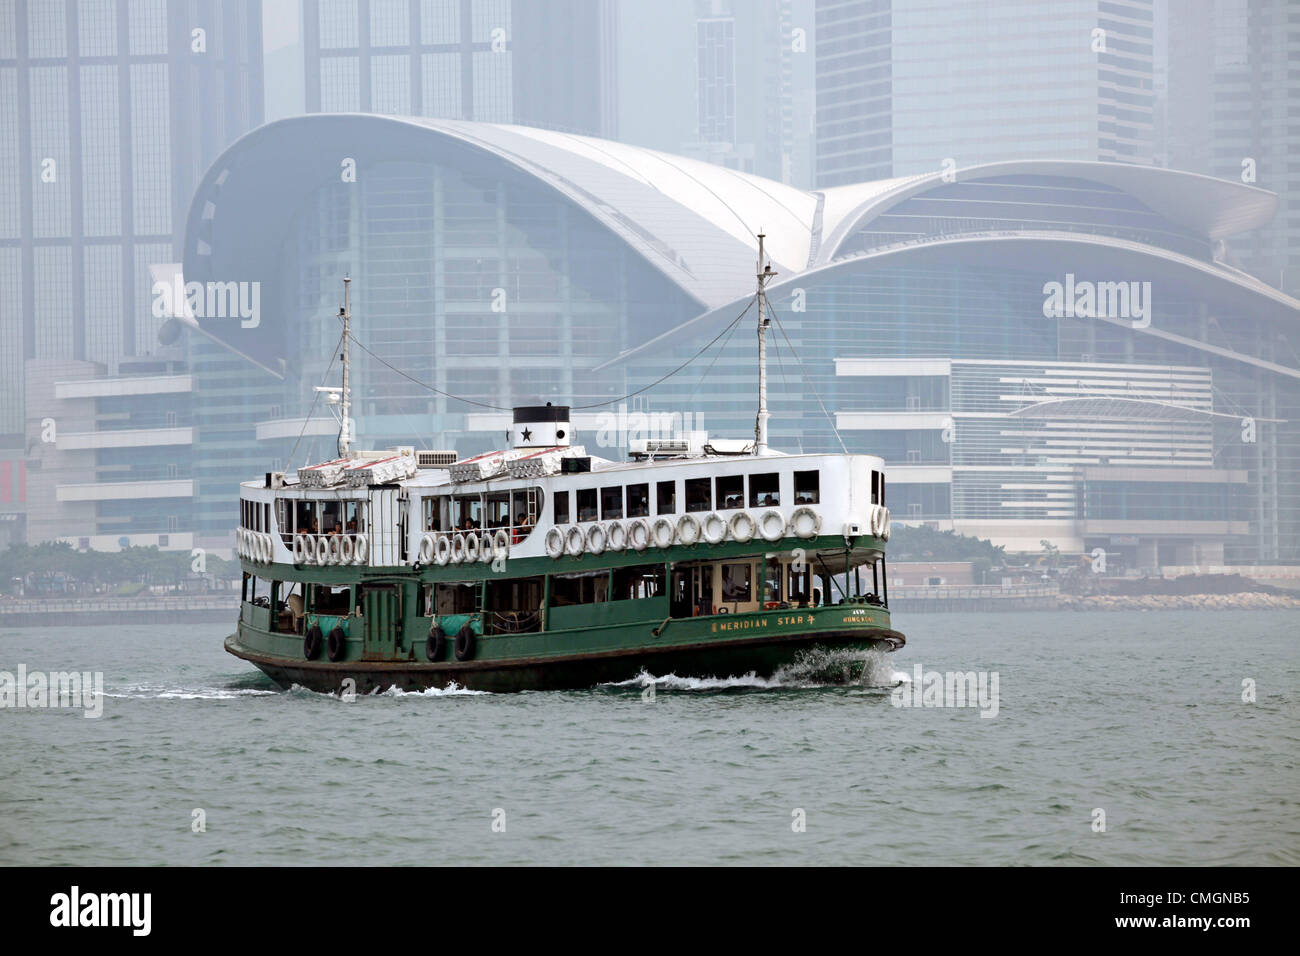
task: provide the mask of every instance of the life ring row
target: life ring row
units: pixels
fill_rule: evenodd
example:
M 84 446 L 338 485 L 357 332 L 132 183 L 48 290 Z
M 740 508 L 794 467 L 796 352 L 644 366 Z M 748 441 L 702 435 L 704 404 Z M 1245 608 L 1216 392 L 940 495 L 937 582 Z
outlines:
M 259 563 L 268 564 L 272 562 L 274 553 L 273 537 L 270 533 L 258 532 L 250 529 L 238 528 L 236 536 L 237 544 L 236 550 L 239 557 Z
M 744 543 L 757 536 L 768 542 L 776 542 L 789 535 L 805 538 L 814 538 L 821 532 L 822 518 L 812 509 L 805 506 L 796 509 L 788 520 L 778 511 L 770 509 L 756 516 L 742 510 L 727 518 L 713 511 L 700 519 L 693 514 L 685 514 L 675 519 L 665 516 L 654 519 L 638 518 L 623 522 L 618 521 L 553 527 L 545 534 L 546 553 L 553 558 L 627 550 L 644 551 L 649 547 L 668 548 L 676 544 L 689 546 L 704 542 L 715 546 L 729 539 Z
M 881 505 L 872 506 L 870 518 L 870 530 L 873 535 L 884 541 L 889 541 L 891 529 L 891 519 L 889 509 Z
M 361 565 L 367 563 L 369 555 L 368 535 L 364 534 L 320 535 L 299 534 L 293 537 L 293 559 L 295 564 L 336 565 Z
M 466 563 L 489 563 L 498 558 L 508 558 L 510 549 L 510 535 L 504 528 L 495 531 L 442 533 L 436 532 L 427 533 L 422 536 L 417 553 L 418 563 L 441 565 Z

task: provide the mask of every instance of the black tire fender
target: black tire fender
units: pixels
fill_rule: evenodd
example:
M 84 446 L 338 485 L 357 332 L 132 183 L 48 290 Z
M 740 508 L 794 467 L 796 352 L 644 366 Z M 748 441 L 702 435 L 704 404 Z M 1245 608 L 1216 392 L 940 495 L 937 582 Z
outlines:
M 346 634 L 340 625 L 336 625 L 329 634 L 327 644 L 327 656 L 331 662 L 337 662 L 343 659 L 346 653 Z
M 440 626 L 435 624 L 431 629 L 426 642 L 426 659 L 432 662 L 442 660 L 445 656 L 447 640 L 446 634 Z
M 476 644 L 476 637 L 468 621 L 456 635 L 454 653 L 457 661 L 465 661 L 473 658 Z
M 303 642 L 303 651 L 305 659 L 310 660 L 316 660 L 320 655 L 323 643 L 321 628 L 316 624 L 312 624 L 305 634 Z

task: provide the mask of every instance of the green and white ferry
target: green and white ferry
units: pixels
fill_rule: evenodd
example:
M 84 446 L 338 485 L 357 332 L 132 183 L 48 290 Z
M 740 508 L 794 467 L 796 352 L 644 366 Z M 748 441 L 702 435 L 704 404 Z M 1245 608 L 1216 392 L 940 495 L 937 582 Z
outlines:
M 856 454 L 782 454 L 767 447 L 764 282 L 773 273 L 764 265 L 759 272 L 759 411 L 753 440 L 720 440 L 701 432 L 630 442 L 628 461 L 606 460 L 574 443 L 569 408 L 551 405 L 514 408 L 511 447 L 458 461 L 455 453 L 417 450 L 355 451 L 350 449 L 346 308 L 340 458 L 241 485 L 237 548 L 244 574 L 238 630 L 226 639 L 226 650 L 264 670 L 277 684 L 326 691 L 419 690 L 450 685 L 492 691 L 588 687 L 647 674 L 708 677 L 770 675 L 812 649 L 895 650 L 905 638 L 890 627 L 885 551 L 890 531 L 883 460 Z

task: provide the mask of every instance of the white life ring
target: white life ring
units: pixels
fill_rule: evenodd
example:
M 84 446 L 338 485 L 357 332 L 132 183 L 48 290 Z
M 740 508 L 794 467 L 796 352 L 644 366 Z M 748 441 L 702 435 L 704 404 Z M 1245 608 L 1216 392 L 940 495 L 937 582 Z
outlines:
M 421 538 L 418 550 L 418 561 L 422 564 L 427 565 L 433 563 L 434 553 L 434 546 L 435 540 L 433 534 L 426 533 Z
M 262 533 L 262 555 L 264 563 L 270 564 L 273 560 L 273 541 L 272 536 L 268 533 Z
M 294 534 L 292 544 L 292 555 L 295 564 L 299 564 L 310 563 L 306 546 L 306 536 L 302 534 Z
M 627 529 L 627 545 L 637 552 L 644 551 L 650 543 L 651 535 L 649 524 L 644 518 L 638 518 L 629 522 Z
M 451 538 L 446 534 L 438 534 L 435 540 L 433 561 L 439 566 L 446 566 L 451 559 L 452 547 Z
M 701 526 L 699 520 L 691 514 L 685 514 L 677 521 L 677 540 L 684 545 L 694 545 L 699 541 L 701 534 Z
M 888 541 L 891 533 L 891 516 L 888 508 L 883 508 L 884 516 L 882 522 L 882 527 L 880 536 L 883 541 Z
M 565 536 L 559 527 L 553 526 L 547 531 L 544 542 L 546 553 L 554 559 L 560 558 L 564 554 Z
M 478 560 L 482 563 L 488 563 L 493 560 L 494 532 L 490 530 L 483 532 L 480 538 Z
M 454 564 L 462 563 L 465 559 L 466 554 L 465 537 L 464 533 L 456 533 L 452 540 L 450 560 Z
M 819 514 L 811 508 L 806 506 L 800 506 L 794 511 L 790 520 L 790 529 L 799 537 L 804 539 L 815 537 L 820 531 L 822 522 Z
M 480 541 L 477 532 L 471 531 L 464 536 L 463 558 L 465 563 L 473 563 L 478 560 L 479 554 Z
M 354 563 L 359 565 L 367 563 L 369 555 L 369 546 L 368 537 L 364 534 L 357 534 L 355 538 Z
M 500 558 L 508 558 L 510 547 L 510 534 L 504 529 L 499 529 L 493 537 L 492 546 L 490 556 L 493 560 Z
M 782 515 L 777 510 L 767 510 L 758 520 L 759 532 L 765 541 L 774 542 L 779 540 L 785 535 L 786 523 Z
M 615 521 L 610 521 L 606 527 L 607 549 L 611 551 L 622 551 L 626 548 L 628 539 L 627 529 L 621 522 Z
M 742 510 L 733 515 L 729 523 L 729 530 L 733 539 L 742 543 L 750 541 L 753 537 L 757 529 L 756 523 L 751 515 L 747 512 Z
M 608 536 L 603 525 L 595 524 L 587 531 L 586 549 L 589 553 L 598 555 L 604 552 L 607 544 Z
M 319 565 L 326 565 L 329 561 L 329 543 L 326 537 L 322 535 L 315 538 L 315 562 Z
M 236 533 L 236 554 L 240 557 L 244 557 L 245 545 L 245 530 L 242 528 L 237 528 Z
M 722 543 L 726 538 L 728 527 L 726 520 L 715 512 L 710 512 L 701 523 L 702 533 L 705 541 L 712 546 Z
M 870 530 L 873 535 L 879 537 L 883 534 L 884 514 L 884 508 L 877 505 L 872 507 L 870 518 Z
M 329 547 L 329 560 L 330 564 L 338 564 L 342 563 L 341 544 L 341 535 L 332 535 L 328 537 Z
M 567 553 L 572 556 L 578 556 L 584 552 L 586 545 L 586 533 L 582 527 L 578 525 L 573 525 L 567 531 L 565 537 L 565 548 Z
M 663 549 L 671 547 L 676 535 L 676 527 L 673 521 L 666 517 L 658 517 L 651 530 L 654 546 Z
M 339 541 L 339 550 L 340 564 L 349 565 L 353 563 L 355 558 L 355 543 L 352 535 L 342 535 Z

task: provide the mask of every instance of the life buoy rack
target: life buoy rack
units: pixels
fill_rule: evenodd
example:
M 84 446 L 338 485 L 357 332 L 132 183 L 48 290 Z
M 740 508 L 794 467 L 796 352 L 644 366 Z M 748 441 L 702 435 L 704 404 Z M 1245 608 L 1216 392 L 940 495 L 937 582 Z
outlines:
M 784 517 L 777 510 L 768 510 L 759 518 L 758 523 L 759 532 L 763 539 L 769 542 L 776 542 L 785 536 L 786 524 Z
M 685 514 L 677 521 L 676 536 L 678 541 L 684 545 L 695 545 L 700 539 L 702 531 L 699 520 L 691 514 Z
M 651 540 L 651 530 L 648 522 L 643 518 L 636 518 L 629 522 L 627 529 L 627 545 L 637 552 L 642 552 L 648 547 Z
M 701 530 L 704 540 L 711 545 L 721 544 L 726 538 L 728 527 L 727 521 L 715 512 L 710 512 L 701 523 Z
M 605 551 L 607 543 L 607 534 L 604 526 L 598 524 L 593 524 L 588 531 L 586 537 L 586 548 L 589 553 L 596 555 L 602 554 Z
M 435 662 L 443 659 L 445 655 L 447 639 L 445 633 L 439 624 L 435 623 L 431 628 L 426 643 L 426 657 L 428 661 Z
M 651 530 L 654 543 L 656 547 L 664 549 L 671 547 L 676 537 L 676 525 L 672 520 L 666 517 L 658 517 L 654 523 Z
M 606 527 L 607 550 L 616 552 L 623 551 L 627 545 L 628 536 L 626 527 L 619 521 L 610 521 Z
M 800 506 L 793 511 L 790 521 L 790 528 L 796 536 L 807 539 L 817 536 L 820 532 L 822 523 L 821 516 L 813 509 L 807 506 Z
M 565 549 L 567 554 L 575 557 L 581 555 L 584 551 L 586 547 L 586 532 L 580 525 L 573 525 L 567 531 L 565 537 Z
M 451 538 L 445 534 L 440 534 L 436 537 L 434 548 L 433 560 L 436 565 L 441 566 L 446 566 L 451 559 L 452 549 Z
M 469 622 L 466 622 L 456 635 L 454 650 L 454 655 L 457 661 L 465 661 L 473 658 L 476 647 L 476 637 Z
M 558 527 L 552 526 L 547 532 L 544 541 L 546 553 L 554 559 L 559 559 L 564 554 L 565 546 L 565 533 Z
M 319 657 L 322 646 L 322 633 L 320 628 L 317 624 L 313 623 L 307 630 L 304 636 L 303 645 L 303 651 L 305 659 L 310 661 L 315 660 Z
M 336 625 L 331 631 L 327 640 L 327 657 L 332 662 L 340 662 L 346 654 L 347 636 L 341 625 Z
M 733 539 L 742 543 L 751 541 L 757 529 L 757 524 L 751 515 L 745 511 L 738 511 L 729 521 L 729 531 Z

